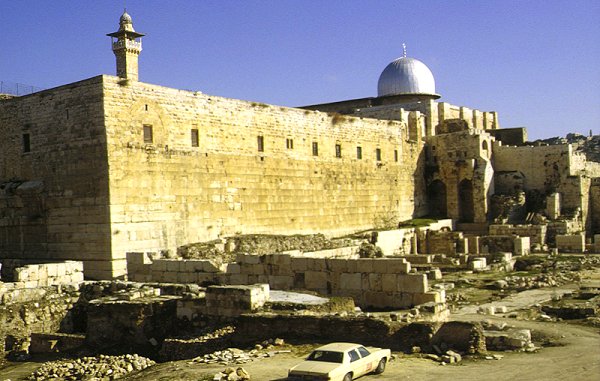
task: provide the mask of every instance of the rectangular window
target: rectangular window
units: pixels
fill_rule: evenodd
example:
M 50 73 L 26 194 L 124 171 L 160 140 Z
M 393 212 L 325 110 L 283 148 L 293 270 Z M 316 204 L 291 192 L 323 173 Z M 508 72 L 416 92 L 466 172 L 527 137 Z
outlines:
M 191 143 L 192 147 L 199 147 L 199 134 L 198 129 L 191 129 Z
M 143 135 L 144 143 L 149 144 L 153 143 L 153 130 L 152 125 L 143 125 Z
M 399 160 L 398 150 L 394 150 L 394 161 L 396 162 L 400 161 Z
M 312 142 L 312 152 L 313 156 L 318 156 L 318 142 Z
M 260 152 L 264 152 L 264 138 L 263 136 L 259 136 L 257 137 L 258 151 Z
M 358 146 L 357 145 L 356 150 L 357 159 L 361 160 L 362 158 L 362 147 Z
M 381 161 L 381 150 L 380 148 L 376 148 L 376 161 Z
M 30 140 L 30 135 L 29 133 L 25 133 L 22 137 L 23 137 L 23 152 L 26 153 L 30 152 L 31 151 Z
M 341 158 L 342 156 L 341 148 L 341 144 L 336 144 L 335 147 L 335 154 L 337 158 Z
M 293 139 L 287 138 L 286 141 L 286 148 L 289 149 L 293 149 Z

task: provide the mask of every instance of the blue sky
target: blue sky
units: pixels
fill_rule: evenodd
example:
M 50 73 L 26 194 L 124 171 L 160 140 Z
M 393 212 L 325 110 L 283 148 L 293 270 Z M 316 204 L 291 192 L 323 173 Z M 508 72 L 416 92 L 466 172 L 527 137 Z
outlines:
M 295 106 L 375 96 L 378 77 L 387 64 L 402 54 L 402 43 L 407 43 L 408 55 L 424 62 L 433 71 L 440 100 L 486 111 L 498 111 L 501 127 L 527 126 L 530 139 L 563 135 L 569 132 L 600 134 L 600 1 L 558 0 L 486 1 L 403 1 L 269 0 L 257 1 L 127 0 L 126 5 L 137 31 L 147 34 L 140 60 L 140 80 L 171 87 L 201 91 L 208 94 L 288 106 Z M 98 75 L 115 73 L 115 62 L 106 33 L 116 31 L 125 1 L 92 0 L 0 0 L 0 81 L 10 81 L 48 88 Z

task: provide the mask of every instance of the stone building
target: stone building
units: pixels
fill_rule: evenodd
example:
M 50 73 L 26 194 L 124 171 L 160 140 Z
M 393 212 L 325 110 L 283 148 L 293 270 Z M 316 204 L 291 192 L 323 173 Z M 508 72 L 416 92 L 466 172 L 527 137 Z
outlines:
M 405 56 L 395 61 L 381 74 L 378 96 L 295 109 L 230 99 L 138 82 L 138 57 L 142 49 L 141 34 L 135 31 L 130 15 L 122 14 L 118 31 L 110 34 L 117 65 L 117 76 L 103 75 L 28 95 L 0 100 L 0 257 L 36 260 L 74 259 L 83 261 L 86 278 L 119 278 L 126 274 L 126 252 L 172 250 L 182 245 L 236 234 L 259 233 L 287 234 L 320 232 L 334 236 L 381 226 L 381 221 L 401 221 L 429 214 L 445 216 L 468 223 L 485 223 L 489 216 L 489 200 L 500 178 L 494 174 L 496 167 L 504 173 L 515 171 L 523 175 L 525 187 L 563 193 L 563 207 L 579 207 L 590 221 L 599 200 L 589 196 L 597 168 L 572 153 L 569 147 L 506 147 L 500 143 L 505 140 L 523 143 L 523 130 L 499 130 L 498 114 L 438 103 L 433 76 L 425 64 Z M 541 157 L 545 154 L 544 171 L 523 167 L 528 161 L 513 161 L 513 151 L 524 155 L 535 150 L 544 154 L 529 154 L 531 163 L 542 166 Z

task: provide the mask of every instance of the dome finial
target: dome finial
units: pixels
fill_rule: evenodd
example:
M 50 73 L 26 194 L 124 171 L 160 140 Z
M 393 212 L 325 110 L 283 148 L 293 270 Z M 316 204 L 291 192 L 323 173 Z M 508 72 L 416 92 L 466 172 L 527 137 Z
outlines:
M 405 58 L 407 57 L 407 53 L 406 44 L 404 43 L 402 44 L 403 50 L 403 57 Z

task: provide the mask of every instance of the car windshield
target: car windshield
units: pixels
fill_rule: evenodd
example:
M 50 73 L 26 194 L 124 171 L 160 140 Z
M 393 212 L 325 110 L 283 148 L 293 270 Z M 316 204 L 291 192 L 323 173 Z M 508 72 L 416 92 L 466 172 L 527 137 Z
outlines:
M 343 352 L 326 351 L 320 350 L 315 350 L 308 356 L 307 361 L 319 361 L 323 362 L 342 363 L 343 361 Z

